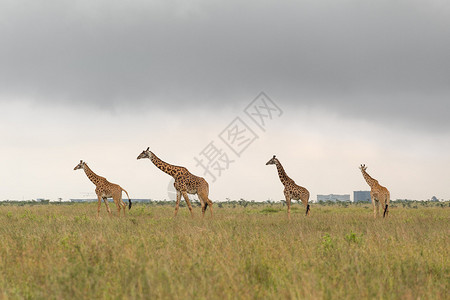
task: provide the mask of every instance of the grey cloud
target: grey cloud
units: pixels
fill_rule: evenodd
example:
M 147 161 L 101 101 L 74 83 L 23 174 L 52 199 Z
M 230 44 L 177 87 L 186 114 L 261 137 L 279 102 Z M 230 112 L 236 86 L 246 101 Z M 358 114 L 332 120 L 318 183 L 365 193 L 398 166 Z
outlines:
M 168 109 L 202 103 L 208 108 L 226 104 L 223 100 L 246 101 L 262 89 L 290 105 L 304 105 L 328 108 L 342 114 L 371 116 L 383 122 L 394 119 L 425 128 L 450 130 L 447 106 L 450 98 L 450 7 L 443 1 L 415 1 L 247 1 L 192 1 L 189 5 L 182 1 L 125 1 L 112 4 L 108 1 L 63 1 L 9 2 L 0 13 L 0 39 L 0 94 L 3 99 L 32 98 L 38 103 L 72 105 L 84 103 L 100 108 L 130 103 L 139 109 L 147 105 Z

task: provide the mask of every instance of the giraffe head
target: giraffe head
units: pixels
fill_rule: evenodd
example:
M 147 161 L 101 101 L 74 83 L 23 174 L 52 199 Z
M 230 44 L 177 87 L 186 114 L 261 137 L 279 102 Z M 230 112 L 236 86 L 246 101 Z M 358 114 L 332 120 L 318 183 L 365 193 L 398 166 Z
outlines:
M 140 155 L 136 158 L 139 160 L 139 159 L 150 158 L 150 155 L 149 146 L 146 150 L 142 151 Z
M 367 168 L 365 165 L 366 164 L 361 164 L 360 167 L 359 167 L 362 172 L 365 172 Z
M 274 164 L 278 161 L 275 155 L 273 155 L 273 157 L 265 164 L 268 165 Z
M 77 166 L 75 166 L 74 170 L 83 169 L 84 169 L 85 161 L 84 163 L 81 159 L 80 162 Z

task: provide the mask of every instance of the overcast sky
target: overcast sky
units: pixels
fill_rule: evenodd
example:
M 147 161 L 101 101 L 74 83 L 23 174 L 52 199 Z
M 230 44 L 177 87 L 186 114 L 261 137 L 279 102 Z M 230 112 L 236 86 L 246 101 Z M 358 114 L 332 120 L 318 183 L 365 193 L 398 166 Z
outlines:
M 366 163 L 370 174 L 391 190 L 391 198 L 427 199 L 434 195 L 439 198 L 450 199 L 450 117 L 450 3 L 444 0 L 422 1 L 215 1 L 42 1 L 0 0 L 0 119 L 1 155 L 0 162 L 0 199 L 73 198 L 93 192 L 94 187 L 81 171 L 76 172 L 72 169 L 82 158 L 94 171 L 127 189 L 133 198 L 166 198 L 170 177 L 157 169 L 148 161 L 137 161 L 136 156 L 148 146 L 165 161 L 186 167 L 192 172 L 209 180 L 212 200 L 237 199 L 278 200 L 283 198 L 282 186 L 273 167 L 264 164 L 276 153 L 289 175 L 299 184 L 309 189 L 314 200 L 317 194 L 347 193 L 368 188 L 358 169 L 359 164 Z M 215 181 L 204 174 L 195 159 L 211 141 L 235 161 Z M 245 122 L 258 138 L 238 157 L 218 137 L 237 116 Z M 268 120 L 263 132 L 243 111 L 261 91 L 265 92 L 283 113 Z

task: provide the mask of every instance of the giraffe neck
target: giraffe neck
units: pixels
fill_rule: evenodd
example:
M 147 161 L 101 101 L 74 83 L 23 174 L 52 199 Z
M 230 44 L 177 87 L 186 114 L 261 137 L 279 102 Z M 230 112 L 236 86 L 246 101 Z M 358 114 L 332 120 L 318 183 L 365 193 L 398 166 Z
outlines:
M 367 172 L 363 170 L 362 173 L 364 178 L 369 186 L 372 187 L 376 185 L 378 183 L 377 180 L 376 180 L 370 176 Z
M 88 167 L 86 163 L 85 163 L 83 168 L 88 178 L 97 186 L 99 184 L 100 180 L 102 177 L 96 174 Z
M 154 165 L 162 171 L 173 177 L 175 177 L 174 176 L 176 172 L 180 167 L 169 164 L 165 162 L 160 159 L 152 152 L 151 152 L 150 159 Z
M 291 180 L 286 173 L 283 167 L 279 161 L 277 159 L 275 163 L 278 171 L 279 178 L 283 185 L 287 185 L 285 184 L 290 180 Z

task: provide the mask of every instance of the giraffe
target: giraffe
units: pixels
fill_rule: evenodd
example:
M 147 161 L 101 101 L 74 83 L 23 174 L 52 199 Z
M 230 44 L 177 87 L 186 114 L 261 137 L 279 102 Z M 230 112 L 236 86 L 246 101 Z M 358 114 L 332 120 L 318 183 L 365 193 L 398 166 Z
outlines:
M 149 147 L 136 158 L 139 159 L 149 158 L 153 164 L 159 169 L 173 177 L 175 181 L 174 186 L 177 192 L 177 198 L 174 217 L 176 217 L 181 199 L 182 194 L 191 213 L 191 217 L 193 217 L 192 207 L 187 194 L 197 194 L 200 200 L 202 209 L 202 216 L 204 217 L 208 204 L 210 207 L 211 218 L 213 216 L 212 203 L 208 196 L 209 194 L 209 186 L 205 179 L 192 174 L 184 167 L 171 165 L 163 161 L 150 151 L 149 152 Z
M 288 208 L 288 217 L 290 220 L 290 213 L 291 199 L 297 200 L 301 200 L 306 207 L 306 211 L 305 215 L 307 216 L 310 214 L 309 195 L 310 197 L 309 191 L 305 188 L 297 185 L 286 173 L 283 167 L 278 159 L 277 159 L 275 155 L 265 164 L 268 165 L 275 164 L 277 168 L 280 180 L 285 187 L 284 192 L 285 197 Z
M 77 166 L 75 166 L 74 170 L 83 169 L 88 177 L 96 186 L 95 192 L 96 192 L 98 199 L 98 203 L 97 218 L 99 215 L 102 198 L 106 206 L 107 210 L 110 215 L 112 214 L 108 204 L 107 198 L 113 198 L 118 210 L 118 216 L 120 216 L 121 207 L 123 209 L 125 217 L 126 205 L 122 200 L 122 191 L 126 192 L 129 202 L 129 209 L 131 209 L 132 203 L 126 190 L 125 190 L 118 185 L 110 182 L 105 178 L 96 174 L 90 169 L 86 163 L 81 160 Z
M 374 215 L 375 219 L 379 214 L 379 202 L 381 201 L 382 206 L 384 209 L 383 218 L 388 216 L 389 210 L 388 208 L 390 199 L 390 194 L 387 188 L 379 184 L 377 180 L 371 177 L 366 171 L 367 167 L 363 164 L 361 164 L 360 169 L 364 178 L 371 189 L 371 201 L 373 205 Z

